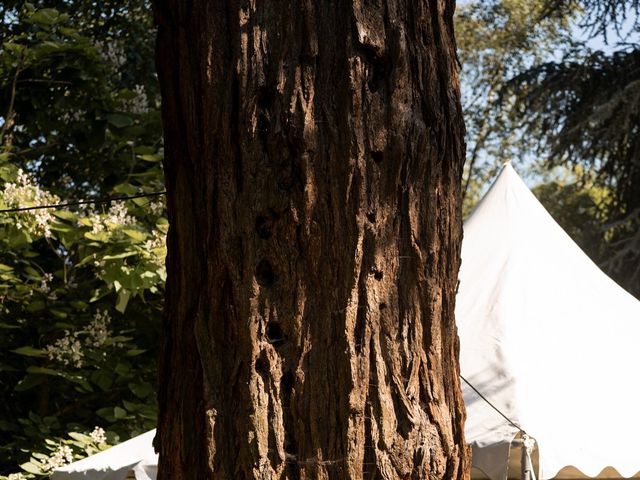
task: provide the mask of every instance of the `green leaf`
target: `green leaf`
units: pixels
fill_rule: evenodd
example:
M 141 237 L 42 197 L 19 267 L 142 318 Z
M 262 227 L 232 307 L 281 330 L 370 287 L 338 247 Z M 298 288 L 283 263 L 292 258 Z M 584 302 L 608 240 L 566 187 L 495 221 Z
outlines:
M 33 278 L 37 280 L 39 280 L 43 277 L 41 277 L 41 273 L 37 270 L 30 266 L 26 266 L 25 269 L 24 269 L 28 276 Z
M 133 185 L 129 183 L 122 183 L 113 187 L 113 192 L 119 193 L 127 195 L 134 195 L 141 192 Z
M 126 364 L 122 363 L 118 363 L 115 369 L 115 371 L 118 375 L 122 376 L 126 376 L 130 374 L 130 367 Z
M 142 160 L 149 162 L 158 162 L 162 160 L 164 156 L 157 154 L 145 154 L 136 156 Z
M 88 304 L 86 302 L 78 300 L 72 300 L 74 301 L 69 302 L 72 307 L 78 310 L 85 310 L 88 306 Z
M 98 241 L 104 243 L 109 241 L 109 233 L 107 232 L 91 233 L 93 232 L 85 232 L 84 237 L 90 240 Z
M 142 405 L 139 409 L 138 415 L 144 418 L 154 421 L 154 425 L 157 418 L 157 408 L 153 405 Z
M 0 322 L 0 328 L 5 329 L 19 329 L 20 327 L 15 325 L 11 325 L 3 322 Z
M 127 127 L 133 125 L 133 119 L 127 115 L 121 114 L 111 114 L 106 117 L 109 123 L 117 128 L 122 128 Z
M 49 312 L 58 318 L 66 318 L 68 315 L 68 313 L 60 310 L 54 309 L 50 309 Z
M 21 463 L 20 468 L 29 473 L 39 475 L 44 475 L 44 473 L 40 467 L 31 462 L 27 462 L 27 463 L 22 464 Z
M 123 228 L 122 231 L 125 234 L 138 242 L 142 242 L 142 241 L 146 240 L 147 236 L 146 232 L 129 228 Z
M 93 443 L 93 442 L 90 436 L 77 432 L 69 432 L 68 435 L 69 437 L 82 443 L 85 444 Z
M 67 322 L 57 322 L 55 323 L 54 323 L 53 327 L 60 330 L 73 330 L 76 326 L 72 324 Z
M 113 382 L 113 377 L 111 373 L 112 372 L 102 371 L 99 370 L 92 373 L 91 376 L 91 381 L 98 386 L 101 390 L 106 391 L 112 386 Z
M 115 307 L 118 312 L 124 313 L 127 307 L 129 300 L 131 296 L 131 292 L 129 290 L 121 289 L 118 293 L 118 295 Z
M 36 300 L 31 302 L 27 305 L 27 311 L 32 312 L 37 312 L 45 309 L 45 305 L 44 301 L 40 300 Z
M 13 267 L 3 264 L 0 263 L 0 272 L 8 272 L 13 271 Z
M 114 417 L 117 419 L 122 419 L 126 418 L 127 414 L 126 410 L 118 406 L 115 406 L 113 410 Z
M 113 413 L 113 408 L 108 407 L 104 407 L 96 411 L 96 414 L 101 417 L 107 420 L 108 421 L 113 422 L 115 419 Z
M 37 375 L 27 374 L 24 378 L 19 381 L 14 388 L 15 391 L 20 392 L 26 391 L 39 385 L 45 381 L 45 377 L 41 375 Z
M 112 260 L 126 258 L 128 257 L 137 255 L 137 252 L 133 251 L 128 251 L 130 252 L 124 252 L 119 254 L 111 255 L 106 255 L 101 258 L 104 260 Z
M 74 221 L 78 219 L 78 215 L 77 213 L 66 210 L 52 210 L 52 214 L 61 219 L 70 221 Z
M 148 383 L 144 382 L 139 384 L 133 383 L 129 383 L 129 388 L 136 397 L 143 399 L 147 397 L 153 393 L 153 387 Z
M 145 349 L 130 349 L 132 350 L 128 350 L 126 353 L 127 356 L 137 356 L 148 351 Z
M 50 8 L 46 8 L 35 11 L 30 17 L 30 20 L 34 23 L 42 25 L 51 25 L 55 24 L 58 20 L 59 16 L 59 12 L 57 10 Z
M 138 404 L 125 400 L 123 400 L 123 404 L 125 408 L 128 412 L 135 412 L 140 409 L 139 408 L 140 404 Z
M 41 374 L 55 376 L 59 376 L 63 375 L 59 371 L 43 367 L 31 366 L 29 366 L 26 371 L 29 373 L 34 374 Z
M 37 349 L 30 346 L 25 346 L 16 349 L 10 350 L 14 353 L 25 356 L 34 357 L 42 357 L 46 355 L 45 351 L 41 349 Z
M 93 289 L 91 300 L 90 298 L 90 303 L 91 303 L 95 302 L 104 297 L 110 293 L 110 290 L 106 288 L 99 288 L 94 290 Z
M 23 52 L 26 48 L 26 46 L 18 43 L 8 42 L 4 42 L 3 47 L 8 51 L 19 54 Z M 9 157 L 11 153 L 7 152 L 2 154 L 2 157 L 0 157 L 0 160 L 4 160 L 4 159 Z

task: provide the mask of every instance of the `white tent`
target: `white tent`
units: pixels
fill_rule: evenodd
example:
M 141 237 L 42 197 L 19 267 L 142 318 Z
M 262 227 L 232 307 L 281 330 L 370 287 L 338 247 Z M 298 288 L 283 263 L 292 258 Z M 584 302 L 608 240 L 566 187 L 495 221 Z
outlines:
M 637 348 L 640 337 L 640 303 L 600 271 L 549 215 L 508 163 L 465 225 L 456 313 L 461 343 L 461 373 L 485 398 L 536 441 L 534 462 L 539 468 L 539 478 L 618 478 L 636 476 L 640 470 L 640 359 Z M 467 412 L 466 437 L 473 450 L 473 465 L 493 480 L 520 478 L 520 449 L 509 451 L 521 433 L 463 381 L 463 390 Z
M 81 460 L 57 469 L 52 476 L 52 480 L 123 480 L 127 479 L 144 480 L 156 480 L 158 457 L 154 450 L 152 444 L 155 433 L 154 429 L 108 449 L 104 451 Z
M 541 478 L 628 477 L 640 472 L 640 359 L 636 350 L 640 334 L 640 304 L 599 270 L 545 211 L 511 167 L 507 165 L 465 225 L 459 290 L 456 312 L 461 342 L 461 372 L 470 383 L 512 421 L 534 438 L 537 445 L 533 457 Z M 510 448 L 519 441 L 520 432 L 463 382 L 463 389 L 467 411 L 466 436 L 473 449 L 473 465 L 493 480 L 520 477 L 520 451 Z M 52 480 L 123 480 L 132 471 L 137 480 L 155 479 L 157 460 L 152 447 L 153 431 L 57 471 Z

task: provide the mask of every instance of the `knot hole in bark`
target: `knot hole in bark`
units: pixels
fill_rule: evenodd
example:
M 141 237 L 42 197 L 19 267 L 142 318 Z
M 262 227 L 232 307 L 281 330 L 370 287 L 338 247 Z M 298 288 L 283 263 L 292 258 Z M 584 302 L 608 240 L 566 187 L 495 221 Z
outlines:
M 258 358 L 255 362 L 254 367 L 255 370 L 259 375 L 263 376 L 268 373 L 268 369 L 266 361 L 262 358 Z
M 371 152 L 371 157 L 374 162 L 378 164 L 382 162 L 384 158 L 384 153 L 381 151 L 377 150 Z
M 284 396 L 286 397 L 290 396 L 295 384 L 295 374 L 290 370 L 286 370 L 283 374 L 281 378 L 281 390 Z
M 385 85 L 385 80 L 387 77 L 388 67 L 384 57 L 376 56 L 371 56 L 367 59 L 369 64 L 369 68 L 367 84 L 370 92 L 375 93 L 382 89 Z
M 272 229 L 274 224 L 277 219 L 276 213 L 270 210 L 262 215 L 257 216 L 256 220 L 255 225 L 256 232 L 259 237 L 263 239 L 269 239 L 272 235 Z
M 385 302 L 381 302 L 380 304 L 379 302 L 379 310 L 382 311 L 386 309 L 387 308 L 387 304 Z
M 270 262 L 266 259 L 262 259 L 256 267 L 255 272 L 255 279 L 259 285 L 267 288 L 272 286 L 275 283 L 276 277 Z
M 258 107 L 262 110 L 269 110 L 273 106 L 275 99 L 275 93 L 272 88 L 265 86 L 261 86 L 258 92 L 257 99 L 257 103 Z
M 383 272 L 375 267 L 374 266 L 371 270 L 371 273 L 376 281 L 378 281 L 382 280 L 383 276 Z
M 275 346 L 280 345 L 285 342 L 286 338 L 283 331 L 282 327 L 280 323 L 276 321 L 271 321 L 266 324 L 265 332 L 266 338 L 269 343 Z
M 368 221 L 373 224 L 374 223 L 376 222 L 377 218 L 376 212 L 375 211 L 371 211 L 366 214 L 366 216 Z

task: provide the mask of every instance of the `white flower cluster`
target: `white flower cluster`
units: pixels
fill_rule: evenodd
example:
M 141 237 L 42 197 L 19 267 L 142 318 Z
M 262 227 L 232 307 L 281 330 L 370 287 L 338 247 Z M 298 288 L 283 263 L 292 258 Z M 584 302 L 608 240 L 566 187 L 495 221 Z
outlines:
M 5 204 L 9 207 L 40 206 L 57 203 L 61 200 L 58 197 L 42 189 L 34 183 L 27 173 L 20 169 L 15 182 L 9 182 L 5 184 L 1 194 Z M 42 234 L 48 239 L 51 235 L 50 225 L 54 218 L 48 210 L 33 210 L 31 211 L 23 212 L 25 218 L 32 218 L 35 222 L 35 233 Z M 19 229 L 26 227 L 22 222 L 18 221 L 15 225 Z
M 158 255 L 157 249 L 162 249 L 166 248 L 166 234 L 156 229 L 152 230 L 152 238 L 145 241 L 144 246 L 145 251 L 149 256 L 152 263 L 159 267 L 165 267 L 165 254 Z
M 58 339 L 52 344 L 46 346 L 45 349 L 50 360 L 62 363 L 66 366 L 70 364 L 77 368 L 81 368 L 83 364 L 84 353 L 80 335 L 84 336 L 84 345 L 89 348 L 99 348 L 105 344 L 110 335 L 109 326 L 111 322 L 111 317 L 107 311 L 96 310 L 92 320 L 85 329 L 72 332 L 65 330 L 63 337 Z
M 135 223 L 135 219 L 128 215 L 128 210 L 125 204 L 121 201 L 117 201 L 112 204 L 109 210 L 105 219 L 104 218 L 105 223 L 115 225 L 129 225 Z
M 112 65 L 117 69 L 118 69 L 126 63 L 127 58 L 123 48 L 114 41 L 105 42 L 101 41 L 95 41 L 95 47 L 99 52 L 104 61 Z
M 85 112 L 79 110 L 75 110 L 70 112 L 66 112 L 61 116 L 61 120 L 66 124 L 68 124 L 72 122 L 77 122 L 82 121 L 85 115 Z
M 82 368 L 84 353 L 80 341 L 78 337 L 80 332 L 75 332 L 71 333 L 66 329 L 64 337 L 57 339 L 53 345 L 47 345 L 46 349 L 47 355 L 50 360 L 59 362 L 65 365 L 73 364 L 77 368 Z
M 151 202 L 150 202 L 148 206 L 150 211 L 153 215 L 158 215 L 158 216 L 163 214 L 165 206 L 163 200 L 159 200 Z
M 124 202 L 116 201 L 111 206 L 105 216 L 100 215 L 99 213 L 93 212 L 88 217 L 92 225 L 91 233 L 96 234 L 107 231 L 111 228 L 121 226 L 135 224 L 135 219 L 128 214 L 128 210 Z
M 48 294 L 51 290 L 50 283 L 53 279 L 53 275 L 49 273 L 45 273 L 42 278 L 39 290 L 41 293 Z
M 62 445 L 57 448 L 48 458 L 44 460 L 43 465 L 43 469 L 46 473 L 72 462 L 73 460 L 73 453 L 70 447 L 66 445 Z
M 95 445 L 106 443 L 106 435 L 104 430 L 100 427 L 96 426 L 92 432 L 90 434 L 91 439 Z
M 21 473 L 13 473 L 8 475 L 8 480 L 27 480 L 27 477 L 25 476 Z
M 135 97 L 123 101 L 123 106 L 124 110 L 136 115 L 147 113 L 149 110 L 149 103 L 147 94 L 143 85 L 136 85 L 133 90 Z
M 103 345 L 109 337 L 109 331 L 108 327 L 111 321 L 111 318 L 107 311 L 102 312 L 97 310 L 92 320 L 84 331 L 87 335 L 85 342 L 86 345 L 92 347 L 97 348 Z

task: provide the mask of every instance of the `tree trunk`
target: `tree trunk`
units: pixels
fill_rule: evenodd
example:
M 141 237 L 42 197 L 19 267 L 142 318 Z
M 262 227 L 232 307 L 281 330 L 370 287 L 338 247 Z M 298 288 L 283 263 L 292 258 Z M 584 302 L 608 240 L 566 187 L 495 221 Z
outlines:
M 163 100 L 167 197 L 170 222 L 167 295 L 160 369 L 158 449 L 160 453 L 160 480 L 224 479 L 461 479 L 467 477 L 468 455 L 463 436 L 464 407 L 458 380 L 458 346 L 454 310 L 461 234 L 460 183 L 465 148 L 452 22 L 453 0 L 291 0 L 285 1 L 155 0 L 158 29 L 157 60 Z

